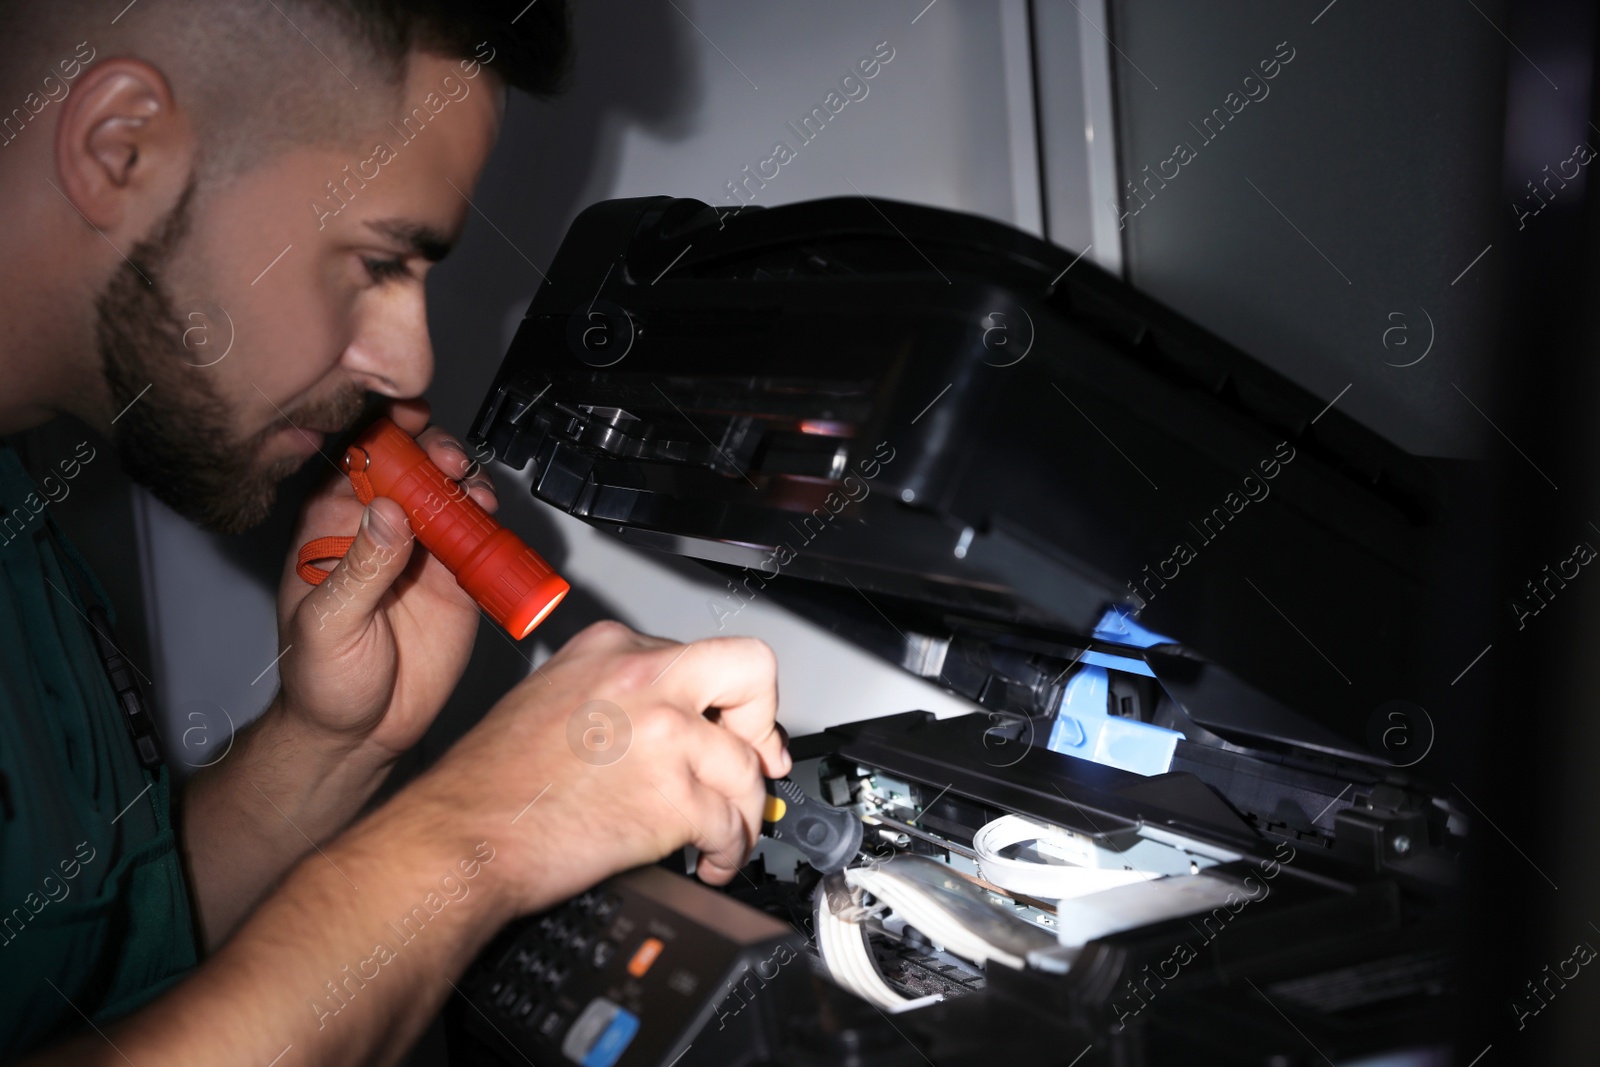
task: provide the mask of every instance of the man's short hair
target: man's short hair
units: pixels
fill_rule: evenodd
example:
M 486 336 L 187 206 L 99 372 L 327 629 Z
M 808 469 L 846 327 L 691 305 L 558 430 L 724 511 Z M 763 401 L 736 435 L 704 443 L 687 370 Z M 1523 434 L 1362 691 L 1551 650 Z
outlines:
M 315 5 L 340 12 L 351 29 L 382 55 L 398 62 L 414 48 L 455 57 L 472 57 L 483 42 L 488 42 L 498 57 L 491 66 L 507 84 L 539 98 L 554 96 L 564 88 L 571 56 L 570 14 L 566 0 L 511 0 L 501 3 L 490 0 L 323 0 Z
M 10 142 L 33 133 L 31 117 L 72 89 L 66 72 L 115 56 L 143 59 L 164 72 L 180 105 L 193 117 L 201 144 L 196 174 L 202 186 L 248 169 L 289 148 L 306 145 L 342 146 L 368 128 L 379 128 L 398 105 L 410 55 L 420 51 L 481 63 L 503 83 L 544 99 L 560 92 L 568 78 L 572 48 L 568 0 L 216 0 L 139 0 L 108 20 L 102 0 L 0 0 L 0 114 L 14 102 L 20 110 L 18 129 L 0 134 L 0 165 Z

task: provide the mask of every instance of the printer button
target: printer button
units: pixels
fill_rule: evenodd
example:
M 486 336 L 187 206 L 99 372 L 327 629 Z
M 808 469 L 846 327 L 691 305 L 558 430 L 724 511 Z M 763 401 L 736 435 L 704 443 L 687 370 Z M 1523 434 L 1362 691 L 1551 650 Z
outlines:
M 552 965 L 544 972 L 543 981 L 546 987 L 553 992 L 559 990 L 570 974 L 569 969 L 560 965 Z
M 509 1013 L 512 1022 L 523 1025 L 528 1025 L 536 1016 L 540 1004 L 539 1000 L 532 996 L 525 995 L 518 1000 Z
M 621 901 L 619 897 L 609 894 L 600 899 L 598 903 L 594 906 L 593 917 L 596 923 L 603 927 L 611 922 L 621 908 Z
M 574 1022 L 561 1046 L 561 1050 L 566 1059 L 583 1067 L 614 1067 L 639 1031 L 639 1017 L 607 998 L 599 997 L 590 1001 Z
M 552 1041 L 557 1040 L 566 1028 L 569 1020 L 566 1014 L 557 1008 L 552 1007 L 545 1010 L 542 1015 L 537 1016 L 535 1028 L 540 1037 Z

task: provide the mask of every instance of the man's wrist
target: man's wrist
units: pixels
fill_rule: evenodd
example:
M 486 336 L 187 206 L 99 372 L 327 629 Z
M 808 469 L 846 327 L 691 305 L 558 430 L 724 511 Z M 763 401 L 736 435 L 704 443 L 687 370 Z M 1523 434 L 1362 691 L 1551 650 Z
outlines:
M 265 712 L 235 737 L 227 755 L 199 772 L 183 789 L 183 841 L 195 899 L 208 947 L 220 945 L 262 895 L 301 855 L 339 835 L 357 816 L 383 780 L 394 760 L 356 745 L 307 732 L 277 699 Z
M 343 829 L 381 784 L 398 757 L 356 736 L 338 735 L 314 725 L 292 711 L 280 694 L 257 720 L 246 743 L 247 774 L 253 784 L 295 825 L 320 842 Z
M 366 733 L 330 729 L 297 710 L 290 699 L 280 690 L 261 717 L 263 728 L 271 732 L 278 743 L 292 749 L 300 759 L 310 760 L 325 772 L 342 767 L 347 776 L 375 776 L 379 781 L 402 755 L 372 742 Z
M 437 888 L 437 899 L 422 902 L 430 910 L 462 904 L 472 896 L 473 925 L 480 930 L 480 943 L 524 911 L 513 871 L 515 850 L 508 834 L 488 829 L 474 819 L 427 775 L 405 788 L 350 829 L 339 841 L 339 848 L 365 853 L 390 850 L 400 841 L 412 858 L 411 865 L 420 873 L 427 873 Z

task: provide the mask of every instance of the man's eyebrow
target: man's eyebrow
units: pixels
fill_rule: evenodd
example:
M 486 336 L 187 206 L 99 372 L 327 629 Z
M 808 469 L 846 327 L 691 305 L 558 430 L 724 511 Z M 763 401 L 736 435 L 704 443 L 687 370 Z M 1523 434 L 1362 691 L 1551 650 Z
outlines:
M 406 246 L 410 252 L 432 262 L 437 262 L 443 259 L 451 249 L 453 243 L 439 231 L 425 224 L 401 219 L 386 219 L 366 222 L 367 227 L 377 233 Z

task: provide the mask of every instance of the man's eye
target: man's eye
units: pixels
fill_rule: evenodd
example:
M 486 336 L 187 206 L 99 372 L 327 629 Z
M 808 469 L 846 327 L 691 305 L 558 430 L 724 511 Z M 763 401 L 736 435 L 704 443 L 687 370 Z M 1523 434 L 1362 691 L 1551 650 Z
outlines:
M 409 275 L 404 259 L 382 259 L 363 257 L 363 265 L 375 282 L 381 283 Z

